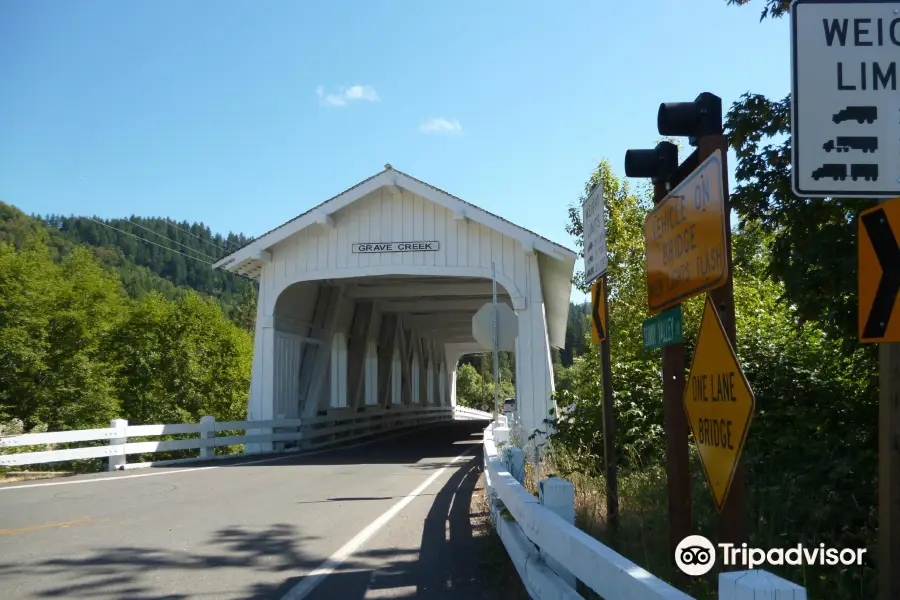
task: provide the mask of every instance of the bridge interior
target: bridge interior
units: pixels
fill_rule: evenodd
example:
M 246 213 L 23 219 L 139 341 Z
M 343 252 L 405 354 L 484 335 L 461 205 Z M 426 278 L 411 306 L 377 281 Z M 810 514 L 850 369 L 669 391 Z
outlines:
M 450 406 L 455 403 L 455 367 L 460 355 L 483 351 L 472 335 L 472 320 L 476 311 L 492 299 L 492 281 L 483 278 L 403 275 L 387 275 L 301 282 L 290 285 L 279 295 L 274 312 L 276 362 L 274 401 L 276 415 L 288 418 L 317 415 L 330 410 L 346 409 L 360 411 L 397 406 Z M 511 295 L 498 282 L 497 301 L 512 307 Z

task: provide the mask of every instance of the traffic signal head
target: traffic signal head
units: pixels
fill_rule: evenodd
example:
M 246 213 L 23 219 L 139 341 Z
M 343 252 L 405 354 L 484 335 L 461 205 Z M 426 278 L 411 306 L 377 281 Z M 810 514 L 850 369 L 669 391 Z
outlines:
M 625 160 L 625 172 L 627 177 L 644 178 L 650 178 L 654 183 L 667 181 L 678 168 L 678 149 L 676 145 L 670 142 L 661 142 L 653 149 L 634 149 L 626 151 Z
M 703 92 L 692 102 L 683 102 L 661 103 L 658 112 L 658 132 L 665 136 L 683 136 L 693 138 L 709 135 L 719 135 L 723 132 L 722 115 L 722 99 L 711 93 Z

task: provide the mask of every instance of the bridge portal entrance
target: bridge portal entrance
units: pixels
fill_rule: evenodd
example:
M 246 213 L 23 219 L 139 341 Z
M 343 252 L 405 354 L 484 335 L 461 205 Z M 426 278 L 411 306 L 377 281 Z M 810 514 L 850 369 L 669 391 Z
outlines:
M 491 298 L 492 262 L 496 267 L 499 300 L 517 312 L 519 333 L 515 350 L 517 412 L 526 431 L 539 427 L 552 405 L 553 379 L 550 348 L 564 346 L 575 252 L 388 166 L 381 172 L 265 234 L 213 265 L 260 281 L 248 421 L 298 417 L 310 422 L 332 418 L 335 414 L 389 410 L 393 407 L 415 406 L 454 407 L 456 366 L 461 355 L 484 351 L 472 337 L 472 315 Z

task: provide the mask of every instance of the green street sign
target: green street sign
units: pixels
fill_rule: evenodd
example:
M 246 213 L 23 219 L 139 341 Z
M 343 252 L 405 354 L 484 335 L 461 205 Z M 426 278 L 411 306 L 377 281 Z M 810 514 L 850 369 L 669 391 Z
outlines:
M 681 304 L 643 322 L 643 344 L 645 349 L 652 349 L 683 342 L 682 311 Z

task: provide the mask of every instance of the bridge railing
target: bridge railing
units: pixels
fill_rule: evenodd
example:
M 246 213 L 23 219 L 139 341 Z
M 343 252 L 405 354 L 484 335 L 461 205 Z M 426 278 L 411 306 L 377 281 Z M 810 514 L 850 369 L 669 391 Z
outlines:
M 234 458 L 235 454 L 217 454 L 215 449 L 241 445 L 260 444 L 260 453 L 277 453 L 322 448 L 368 437 L 378 433 L 455 419 L 490 419 L 490 414 L 479 416 L 473 409 L 427 406 L 392 406 L 391 408 L 367 407 L 361 412 L 344 409 L 337 409 L 311 419 L 282 418 L 271 420 L 217 422 L 215 417 L 203 416 L 198 423 L 172 424 L 130 425 L 125 419 L 112 420 L 108 428 L 36 433 L 0 437 L 0 467 L 9 467 L 103 458 L 108 458 L 108 470 L 129 469 L 211 459 Z M 126 456 L 198 449 L 198 455 L 186 458 L 136 463 L 128 463 Z M 52 450 L 53 445 L 100 441 L 108 444 Z M 197 436 L 178 440 L 133 441 L 128 439 L 177 435 L 182 436 Z M 4 453 L 8 449 L 23 449 L 29 447 L 44 447 L 33 451 Z M 245 431 L 240 435 L 234 435 L 234 431 Z
M 493 417 L 492 413 L 463 406 L 454 406 L 454 414 L 456 419 L 465 420 L 469 419 L 480 420 L 485 420 L 483 419 L 491 420 Z
M 658 578 L 579 529 L 575 525 L 574 489 L 571 483 L 561 478 L 551 478 L 540 482 L 538 498 L 521 485 L 524 478 L 524 455 L 521 449 L 509 447 L 509 429 L 500 424 L 492 425 L 484 430 L 483 447 L 485 484 L 493 524 L 529 594 L 535 600 L 554 599 L 579 600 L 583 598 L 576 590 L 577 580 L 606 600 L 693 600 L 689 596 Z M 765 571 L 756 570 L 719 573 L 719 600 L 736 600 L 746 598 L 779 598 L 806 599 L 806 589 Z

